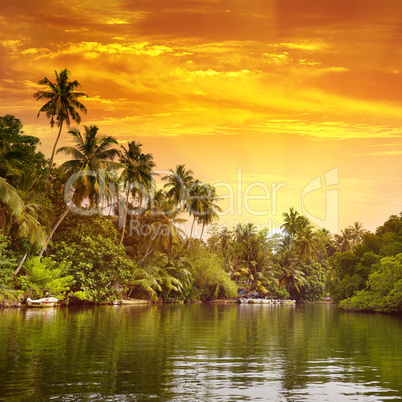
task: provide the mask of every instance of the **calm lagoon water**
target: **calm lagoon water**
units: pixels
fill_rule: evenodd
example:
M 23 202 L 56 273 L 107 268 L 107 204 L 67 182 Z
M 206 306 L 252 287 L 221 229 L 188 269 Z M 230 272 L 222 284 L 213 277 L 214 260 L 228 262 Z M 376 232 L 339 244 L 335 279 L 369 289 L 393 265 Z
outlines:
M 29 309 L 0 311 L 0 400 L 123 401 L 247 401 L 377 401 L 402 399 L 402 317 L 376 314 L 345 313 L 330 305 L 271 306 L 267 305 L 165 305 L 161 306 L 109 306 L 83 309 L 63 308 L 41 310 Z

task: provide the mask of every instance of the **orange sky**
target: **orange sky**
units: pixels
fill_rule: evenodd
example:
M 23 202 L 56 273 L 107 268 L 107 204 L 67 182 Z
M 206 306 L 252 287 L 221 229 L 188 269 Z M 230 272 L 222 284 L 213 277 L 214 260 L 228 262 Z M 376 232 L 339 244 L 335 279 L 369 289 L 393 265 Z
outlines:
M 230 225 L 248 219 L 261 225 L 279 226 L 282 212 L 292 207 L 302 211 L 302 192 L 310 182 L 335 168 L 339 169 L 339 182 L 327 189 L 339 192 L 339 206 L 329 211 L 332 221 L 322 223 L 336 231 L 334 220 L 339 214 L 339 229 L 359 220 L 372 231 L 392 214 L 402 211 L 402 172 L 399 165 L 402 157 L 402 84 L 402 0 L 326 0 L 235 0 L 229 1 L 207 0 L 142 0 L 113 2 L 104 0 L 37 0 L 3 0 L 0 9 L 0 114 L 14 114 L 23 122 L 26 132 L 41 137 L 43 150 L 48 157 L 56 134 L 44 116 L 36 118 L 39 107 L 31 95 L 39 89 L 37 82 L 45 76 L 53 80 L 53 71 L 68 68 L 91 99 L 85 100 L 88 112 L 81 123 L 99 125 L 101 134 L 114 135 L 122 142 L 133 139 L 143 143 L 143 151 L 153 153 L 158 169 L 170 169 L 180 162 L 192 169 L 199 180 L 219 185 L 219 194 L 228 195 L 227 184 L 233 188 L 233 209 L 229 200 L 222 201 L 222 208 L 229 211 L 219 221 Z M 310 191 L 304 198 L 306 213 L 325 221 L 325 188 Z M 263 195 L 270 191 L 270 199 L 244 201 L 248 185 L 256 183 L 248 195 Z M 281 186 L 275 198 L 271 188 Z M 64 131 L 62 145 L 69 140 Z M 241 190 L 237 177 L 241 170 Z

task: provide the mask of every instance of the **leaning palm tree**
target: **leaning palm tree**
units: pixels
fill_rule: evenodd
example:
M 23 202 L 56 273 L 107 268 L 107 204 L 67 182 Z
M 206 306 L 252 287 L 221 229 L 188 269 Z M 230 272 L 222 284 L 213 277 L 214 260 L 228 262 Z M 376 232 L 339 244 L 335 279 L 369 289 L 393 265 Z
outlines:
M 82 121 L 79 112 L 87 113 L 87 109 L 83 104 L 79 102 L 78 98 L 83 97 L 88 97 L 85 93 L 74 90 L 81 85 L 76 80 L 72 81 L 69 80 L 69 71 L 65 69 L 59 73 L 55 71 L 56 82 L 52 82 L 46 77 L 38 82 L 39 85 L 45 85 L 49 88 L 45 90 L 40 90 L 32 95 L 37 100 L 46 100 L 46 102 L 41 108 L 38 113 L 38 118 L 41 112 L 45 113 L 47 118 L 49 118 L 51 127 L 56 124 L 60 129 L 56 138 L 49 163 L 49 171 L 52 166 L 56 148 L 61 134 L 64 122 L 68 128 L 73 120 L 78 124 Z
M 132 141 L 128 143 L 128 147 L 121 146 L 121 152 L 120 161 L 124 168 L 122 173 L 120 179 L 125 185 L 126 196 L 122 227 L 122 232 L 120 242 L 122 245 L 124 238 L 125 230 L 127 218 L 130 194 L 134 197 L 139 197 L 140 203 L 142 202 L 142 190 L 148 190 L 152 187 L 153 181 L 152 169 L 156 166 L 150 153 L 146 154 L 142 153 L 142 144 Z
M 88 201 L 89 207 L 99 206 L 101 199 L 101 188 L 105 189 L 104 194 L 108 196 L 106 174 L 99 174 L 103 171 L 120 166 L 119 164 L 113 161 L 119 154 L 118 150 L 112 147 L 118 143 L 113 137 L 109 136 L 99 138 L 97 135 L 99 128 L 95 126 L 84 126 L 85 132 L 83 136 L 78 129 L 73 129 L 69 131 L 75 140 L 75 146 L 69 146 L 60 148 L 57 152 L 61 152 L 72 157 L 72 159 L 63 163 L 60 168 L 62 173 L 71 178 L 74 174 L 78 174 L 72 184 L 72 191 L 69 195 L 70 201 L 66 209 L 57 221 L 39 255 L 39 258 L 41 258 L 54 233 L 71 209 L 73 205 L 80 206 L 84 200 Z

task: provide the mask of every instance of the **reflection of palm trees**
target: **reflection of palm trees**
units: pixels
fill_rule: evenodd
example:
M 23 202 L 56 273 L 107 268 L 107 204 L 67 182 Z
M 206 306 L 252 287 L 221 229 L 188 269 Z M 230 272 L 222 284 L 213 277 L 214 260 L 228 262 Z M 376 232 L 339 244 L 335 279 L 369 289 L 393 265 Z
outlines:
M 64 122 L 69 127 L 72 120 L 80 124 L 81 118 L 78 112 L 86 113 L 87 109 L 83 104 L 79 102 L 78 98 L 88 96 L 83 93 L 74 90 L 81 85 L 76 81 L 69 81 L 69 71 L 65 69 L 59 73 L 55 71 L 56 83 L 52 82 L 46 77 L 39 81 L 39 84 L 48 86 L 47 90 L 40 90 L 33 94 L 37 101 L 43 99 L 47 101 L 41 108 L 38 113 L 38 118 L 41 112 L 45 113 L 47 118 L 49 118 L 51 127 L 56 124 L 60 129 L 56 138 L 49 163 L 49 171 L 52 166 L 55 152 L 61 133 Z

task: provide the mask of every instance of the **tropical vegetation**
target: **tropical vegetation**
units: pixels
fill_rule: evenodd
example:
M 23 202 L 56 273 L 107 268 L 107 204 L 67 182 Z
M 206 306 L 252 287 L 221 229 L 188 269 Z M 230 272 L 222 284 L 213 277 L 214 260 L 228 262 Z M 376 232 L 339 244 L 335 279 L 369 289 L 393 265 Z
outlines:
M 180 163 L 163 175 L 157 185 L 154 157 L 136 139 L 120 145 L 113 136 L 102 133 L 97 125 L 69 128 L 70 146 L 57 147 L 63 127 L 81 121 L 80 112 L 86 113 L 86 108 L 79 100 L 87 95 L 76 91 L 79 82 L 70 80 L 68 70 L 61 70 L 54 84 L 46 78 L 38 82 L 47 88 L 34 93 L 36 100 L 47 100 L 38 113 L 45 113 L 52 125 L 60 128 L 49 160 L 38 150 L 39 138 L 24 134 L 22 122 L 13 115 L 0 116 L 0 287 L 20 291 L 26 295 L 39 296 L 49 291 L 59 296 L 99 303 L 130 297 L 169 302 L 207 301 L 219 298 L 235 299 L 240 293 L 317 302 L 330 293 L 332 300 L 347 310 L 400 311 L 402 307 L 402 216 L 393 216 L 373 234 L 365 230 L 358 221 L 334 236 L 326 230 L 314 227 L 310 221 L 293 208 L 283 214 L 283 226 L 274 234 L 259 229 L 251 222 L 240 223 L 232 228 L 219 224 L 220 200 L 215 187 L 200 180 L 191 169 Z M 64 161 L 60 166 L 54 163 L 55 154 L 63 155 Z

